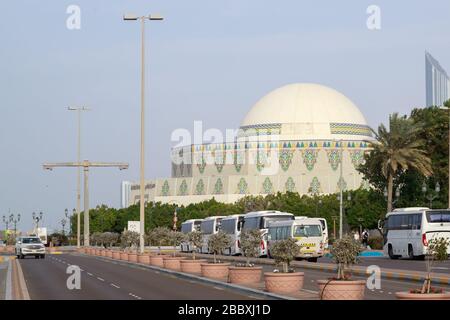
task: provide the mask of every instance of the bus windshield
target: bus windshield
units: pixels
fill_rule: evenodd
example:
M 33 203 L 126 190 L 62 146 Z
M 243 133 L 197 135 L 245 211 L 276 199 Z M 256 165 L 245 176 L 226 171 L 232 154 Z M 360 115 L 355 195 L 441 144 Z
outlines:
M 299 226 L 295 226 L 294 235 L 294 237 L 317 237 L 322 236 L 321 226 L 317 225 L 301 225 Z
M 428 211 L 426 215 L 428 223 L 441 223 L 450 222 L 450 211 Z

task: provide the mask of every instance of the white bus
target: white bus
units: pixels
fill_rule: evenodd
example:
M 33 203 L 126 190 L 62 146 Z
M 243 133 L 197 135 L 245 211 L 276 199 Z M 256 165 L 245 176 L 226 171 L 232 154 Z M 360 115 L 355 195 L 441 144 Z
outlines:
M 244 215 L 231 215 L 226 217 L 222 219 L 221 224 L 221 230 L 227 234 L 231 237 L 232 243 L 231 247 L 225 249 L 223 253 L 226 255 L 237 255 L 241 253 L 240 248 L 240 235 L 244 222 Z
M 200 227 L 200 229 L 203 235 L 203 244 L 200 250 L 201 253 L 211 253 L 208 247 L 208 241 L 210 236 L 217 233 L 220 229 L 221 225 L 221 222 L 224 217 L 225 216 L 212 216 L 206 218 L 202 220 Z
M 392 259 L 396 259 L 404 257 L 423 259 L 426 255 L 428 243 L 431 239 L 439 237 L 450 238 L 450 209 L 431 209 L 424 207 L 408 208 L 396 209 L 392 212 L 388 213 L 384 221 L 379 223 L 379 228 L 383 231 L 384 244 L 383 248 L 385 253 Z M 450 253 L 450 246 L 447 251 Z
M 268 234 L 268 255 L 270 258 L 270 248 L 278 241 L 292 238 L 296 239 L 297 244 L 300 248 L 296 259 L 305 259 L 310 262 L 317 262 L 317 258 L 324 256 L 324 237 L 321 219 L 315 218 L 302 218 L 299 219 L 283 221 L 276 221 L 269 223 Z
M 182 233 L 187 234 L 193 231 L 200 231 L 200 226 L 203 219 L 191 219 L 184 221 L 181 225 L 181 231 Z M 190 242 L 189 241 L 185 241 L 181 243 L 180 248 L 181 252 L 192 252 L 193 248 Z
M 284 220 L 294 220 L 294 215 L 290 213 L 277 211 L 258 211 L 254 212 L 250 212 L 244 215 L 244 221 L 243 230 L 260 230 L 264 239 L 261 242 L 260 252 L 260 256 L 267 256 L 267 238 L 268 226 L 270 222 Z

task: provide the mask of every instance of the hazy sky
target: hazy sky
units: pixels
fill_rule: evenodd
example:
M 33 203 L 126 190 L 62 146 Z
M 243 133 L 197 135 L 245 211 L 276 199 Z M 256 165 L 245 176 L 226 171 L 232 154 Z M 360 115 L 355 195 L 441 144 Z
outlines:
M 44 211 L 44 225 L 57 228 L 66 208 L 73 209 L 76 203 L 76 169 L 58 169 L 47 173 L 41 168 L 44 161 L 76 161 L 76 113 L 65 110 L 67 105 L 86 105 L 93 109 L 83 115 L 82 138 L 82 158 L 99 161 L 123 161 L 131 163 L 129 170 L 95 169 L 90 173 L 91 207 L 104 203 L 116 207 L 120 205 L 120 181 L 137 180 L 139 172 L 139 110 L 140 31 L 138 23 L 121 21 L 123 13 L 162 13 L 166 21 L 148 23 L 146 27 L 147 55 L 147 178 L 170 176 L 170 134 L 176 128 L 192 129 L 194 120 L 203 120 L 203 128 L 236 128 L 252 105 L 261 97 L 275 88 L 294 82 L 316 82 L 335 88 L 351 99 L 361 110 L 372 127 L 386 121 L 389 113 L 396 111 L 408 113 L 412 107 L 423 105 L 425 100 L 424 50 L 428 50 L 450 72 L 449 1 L 383 1 L 217 0 L 115 0 L 27 1 L 0 1 L 0 105 L 1 109 L 0 124 L 0 217 L 9 211 L 22 214 L 21 229 L 31 228 L 33 211 Z M 369 30 L 366 25 L 368 5 L 379 5 L 381 12 L 381 30 Z M 78 5 L 81 10 L 81 30 L 69 30 L 66 26 L 68 5 Z

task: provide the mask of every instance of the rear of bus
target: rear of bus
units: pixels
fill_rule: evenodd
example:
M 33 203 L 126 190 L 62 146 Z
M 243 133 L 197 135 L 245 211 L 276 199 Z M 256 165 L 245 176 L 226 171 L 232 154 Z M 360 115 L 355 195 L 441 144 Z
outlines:
M 293 225 L 292 232 L 292 236 L 297 242 L 300 248 L 297 258 L 304 259 L 313 262 L 317 262 L 317 258 L 324 256 L 324 239 L 323 230 L 321 222 L 317 219 L 305 219 L 302 221 L 298 221 Z
M 426 254 L 428 244 L 431 239 L 444 238 L 450 240 L 450 209 L 436 209 L 425 211 L 422 224 L 422 234 L 423 254 Z M 447 249 L 447 251 L 450 255 L 450 245 Z
M 231 239 L 231 247 L 224 249 L 224 255 L 237 255 L 241 253 L 240 248 L 240 236 L 242 225 L 243 227 L 244 217 L 241 215 L 232 215 L 234 216 L 229 216 L 221 220 L 221 229 L 224 233 L 229 235 Z

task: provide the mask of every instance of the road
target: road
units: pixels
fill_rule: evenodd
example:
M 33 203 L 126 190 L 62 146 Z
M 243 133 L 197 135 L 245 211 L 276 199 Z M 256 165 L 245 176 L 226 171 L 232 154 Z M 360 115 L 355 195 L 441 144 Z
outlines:
M 211 300 L 226 299 L 247 300 L 253 298 L 236 292 L 192 281 L 181 279 L 135 265 L 127 264 L 123 265 L 114 261 L 104 261 L 93 257 L 70 254 L 62 255 L 49 255 L 44 259 L 27 258 L 20 261 L 29 293 L 31 299 L 84 299 L 88 300 L 93 299 L 157 299 L 172 300 L 176 299 L 197 300 Z M 66 270 L 69 265 L 77 265 L 82 269 L 81 276 L 81 290 L 69 290 L 66 285 L 67 277 Z

